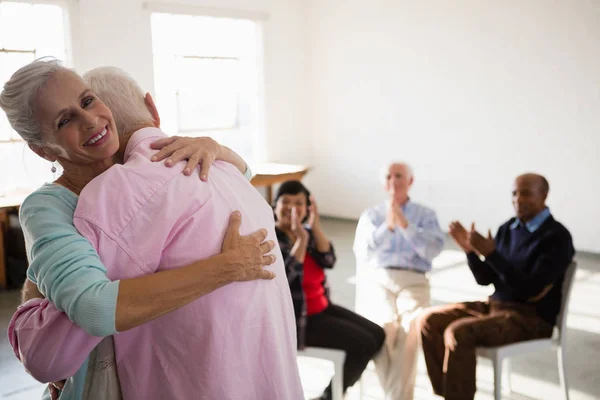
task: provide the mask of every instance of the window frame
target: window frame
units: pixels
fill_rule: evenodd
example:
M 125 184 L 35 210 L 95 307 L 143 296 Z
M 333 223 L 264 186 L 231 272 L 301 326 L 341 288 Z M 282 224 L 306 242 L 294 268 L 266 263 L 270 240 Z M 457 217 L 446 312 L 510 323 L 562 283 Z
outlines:
M 65 59 L 60 61 L 67 67 L 72 67 L 72 58 L 71 21 L 70 17 L 72 9 L 77 0 L 0 0 L 0 3 L 18 3 L 36 5 L 53 5 L 61 8 L 63 18 Z M 0 53 L 9 54 L 13 53 L 22 54 L 33 54 L 34 61 L 37 57 L 37 49 L 16 49 L 0 47 Z M 25 141 L 12 130 L 10 134 L 10 139 L 0 139 L 0 145 L 7 144 L 22 143 Z
M 266 106 L 264 60 L 265 62 L 265 26 L 270 18 L 270 14 L 260 11 L 236 9 L 228 9 L 189 4 L 171 4 L 151 2 L 143 2 L 142 7 L 147 13 L 147 17 L 150 21 L 154 13 L 230 19 L 245 20 L 255 23 L 257 29 L 256 42 L 256 104 L 257 108 L 256 119 L 256 132 L 251 139 L 253 151 L 252 161 L 260 163 L 266 161 L 267 147 Z M 198 130 L 198 129 L 191 130 L 178 128 L 180 133 L 223 132 L 240 129 L 240 115 L 238 111 L 236 126 L 230 128 Z M 191 54 L 180 54 L 181 57 L 198 57 L 198 55 Z M 154 81 L 156 83 L 156 75 L 153 71 Z M 204 58 L 212 58 L 209 56 L 200 56 Z

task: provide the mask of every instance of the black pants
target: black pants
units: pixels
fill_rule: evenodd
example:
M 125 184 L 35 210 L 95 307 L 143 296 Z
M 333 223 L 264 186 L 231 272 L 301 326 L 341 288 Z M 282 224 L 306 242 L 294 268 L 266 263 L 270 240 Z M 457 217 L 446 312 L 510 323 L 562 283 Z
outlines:
M 385 334 L 380 326 L 349 310 L 342 307 L 331 304 L 322 312 L 314 315 L 308 316 L 306 332 L 306 345 L 309 346 L 343 350 L 347 353 L 343 370 L 343 392 L 359 380 L 369 361 L 376 355 L 383 345 Z M 326 394 L 330 396 L 331 386 L 326 389 Z

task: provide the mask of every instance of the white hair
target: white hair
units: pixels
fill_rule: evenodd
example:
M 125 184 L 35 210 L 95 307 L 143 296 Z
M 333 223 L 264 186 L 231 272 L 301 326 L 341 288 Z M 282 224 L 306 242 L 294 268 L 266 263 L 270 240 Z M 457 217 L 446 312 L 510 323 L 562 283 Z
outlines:
M 32 62 L 17 70 L 5 84 L 0 97 L 0 106 L 4 111 L 11 126 L 28 144 L 42 145 L 41 127 L 34 114 L 34 104 L 39 92 L 57 72 L 67 72 L 74 73 L 73 71 L 63 66 L 60 61 L 50 57 L 43 57 Z
M 396 162 L 391 162 L 382 167 L 380 173 L 380 177 L 383 184 L 387 183 L 387 176 L 389 172 L 389 168 L 393 165 L 403 165 L 406 169 L 410 178 L 414 177 L 413 171 L 410 165 L 405 162 L 395 161 Z
M 126 72 L 116 67 L 112 67 L 106 66 L 93 69 L 84 74 L 83 78 L 86 83 L 102 102 L 104 102 L 111 111 L 116 124 L 117 130 L 120 135 L 130 133 L 142 125 L 153 125 L 154 121 L 152 116 L 145 102 L 145 94 L 135 80 Z

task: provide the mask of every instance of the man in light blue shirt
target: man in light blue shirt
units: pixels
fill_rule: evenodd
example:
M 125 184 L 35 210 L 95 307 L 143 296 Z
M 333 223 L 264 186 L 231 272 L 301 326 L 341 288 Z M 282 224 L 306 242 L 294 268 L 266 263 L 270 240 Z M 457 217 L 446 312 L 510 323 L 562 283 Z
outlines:
M 375 360 L 376 369 L 387 400 L 408 400 L 413 398 L 416 375 L 416 363 L 419 344 L 419 334 L 414 322 L 418 312 L 429 305 L 430 291 L 428 276 L 434 258 L 439 255 L 443 247 L 445 235 L 441 230 L 434 211 L 411 200 L 408 194 L 415 178 L 411 169 L 406 163 L 391 163 L 384 172 L 384 183 L 388 198 L 385 202 L 365 210 L 360 218 L 355 236 L 354 249 L 361 277 L 360 282 L 367 283 L 357 289 L 357 308 L 386 330 L 386 344 Z

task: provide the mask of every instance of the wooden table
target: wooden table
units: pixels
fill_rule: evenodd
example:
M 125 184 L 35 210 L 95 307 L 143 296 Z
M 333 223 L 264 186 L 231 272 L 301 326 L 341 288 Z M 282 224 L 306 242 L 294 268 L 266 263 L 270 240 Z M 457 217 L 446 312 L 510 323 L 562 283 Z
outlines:
M 253 171 L 254 175 L 251 181 L 252 184 L 257 187 L 265 186 L 267 191 L 267 200 L 271 205 L 273 196 L 272 189 L 272 185 L 289 180 L 300 180 L 308 172 L 309 168 L 304 166 L 272 163 L 267 163 L 253 166 Z M 7 285 L 6 264 L 6 254 L 4 246 L 4 238 L 8 223 L 8 213 L 18 209 L 25 197 L 34 191 L 31 189 L 21 189 L 0 196 L 0 290 L 6 289 Z
M 5 241 L 5 235 L 8 225 L 8 214 L 12 211 L 17 211 L 19 207 L 27 195 L 28 195 L 34 190 L 30 189 L 19 189 L 0 196 L 0 291 L 7 288 L 6 260 Z
M 272 186 L 275 184 L 284 182 L 288 180 L 301 180 L 306 173 L 308 172 L 309 168 L 305 166 L 273 163 L 267 163 L 258 165 L 252 167 L 254 175 L 251 181 L 252 184 L 257 187 L 266 186 L 266 197 L 269 204 L 272 204 L 273 196 Z

